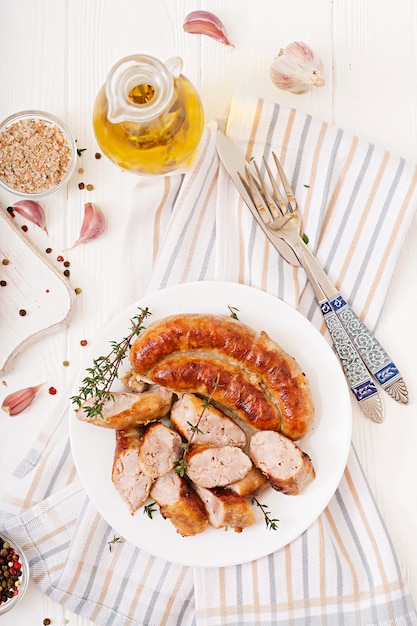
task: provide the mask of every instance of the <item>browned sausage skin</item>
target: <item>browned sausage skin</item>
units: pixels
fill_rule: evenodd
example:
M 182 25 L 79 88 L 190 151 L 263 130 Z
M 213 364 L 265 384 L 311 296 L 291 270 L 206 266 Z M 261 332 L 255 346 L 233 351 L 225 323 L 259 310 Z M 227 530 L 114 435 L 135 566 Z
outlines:
M 194 392 L 209 395 L 213 393 L 213 383 L 219 376 L 219 386 L 211 397 L 257 428 L 280 431 L 293 439 L 302 438 L 308 431 L 314 418 L 314 409 L 308 382 L 297 362 L 264 332 L 259 333 L 234 318 L 220 315 L 182 314 L 163 318 L 151 324 L 135 341 L 131 350 L 132 367 L 143 377 L 178 392 Z M 225 387 L 232 383 L 234 391 L 220 393 L 222 383 Z

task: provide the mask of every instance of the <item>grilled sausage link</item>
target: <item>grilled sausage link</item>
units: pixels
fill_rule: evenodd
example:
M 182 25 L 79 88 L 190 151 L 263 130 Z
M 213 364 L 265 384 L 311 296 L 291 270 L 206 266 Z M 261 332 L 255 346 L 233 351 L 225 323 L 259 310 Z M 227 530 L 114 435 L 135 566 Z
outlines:
M 134 342 L 131 349 L 131 360 L 134 370 L 150 382 L 155 382 L 176 392 L 198 393 L 209 396 L 242 419 L 257 428 L 280 431 L 292 439 L 299 439 L 307 433 L 313 421 L 314 409 L 309 384 L 298 363 L 264 332 L 259 333 L 234 318 L 220 315 L 180 314 L 163 318 L 151 324 Z

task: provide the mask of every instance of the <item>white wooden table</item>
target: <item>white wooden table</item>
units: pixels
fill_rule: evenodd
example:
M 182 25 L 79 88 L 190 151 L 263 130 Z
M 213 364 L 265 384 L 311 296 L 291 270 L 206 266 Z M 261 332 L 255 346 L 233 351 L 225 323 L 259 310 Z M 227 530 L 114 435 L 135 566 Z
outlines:
M 402 156 L 411 161 L 417 160 L 417 5 L 414 0 L 262 0 L 255 2 L 248 0 L 155 0 L 151 1 L 66 0 L 3 0 L 0 4 L 0 118 L 23 109 L 36 108 L 54 113 L 69 123 L 81 148 L 87 148 L 79 162 L 85 173 L 75 175 L 67 189 L 43 201 L 48 221 L 49 237 L 30 229 L 42 250 L 49 246 L 58 254 L 72 244 L 80 231 L 83 202 L 95 201 L 108 216 L 108 231 L 102 239 L 71 251 L 71 286 L 82 288 L 83 294 L 76 302 L 70 325 L 43 338 L 21 353 L 10 370 L 0 376 L 2 398 L 8 391 L 46 380 L 48 384 L 38 398 L 35 411 L 29 410 L 14 418 L 0 414 L 0 476 L 5 468 L 21 458 L 42 424 L 61 399 L 83 355 L 82 338 L 91 342 L 103 325 L 117 290 L 119 271 L 117 250 L 123 235 L 131 190 L 136 180 L 133 175 L 122 172 L 104 158 L 98 161 L 93 157 L 97 149 L 92 131 L 91 112 L 93 101 L 111 66 L 127 54 L 146 53 L 164 60 L 178 54 L 184 61 L 184 74 L 196 85 L 203 100 L 207 121 L 224 114 L 235 89 L 297 107 Z M 415 315 L 417 308 L 417 223 L 409 233 L 377 332 L 401 368 L 410 390 L 410 403 L 405 408 L 388 399 L 386 423 L 378 426 L 365 419 L 355 408 L 353 440 L 417 603 L 417 411 L 417 327 Z M 325 68 L 326 86 L 299 97 L 277 90 L 269 79 L 269 65 L 280 48 L 297 39 L 309 43 L 322 58 Z M 2 626 L 40 624 L 46 616 L 55 624 L 86 626 L 91 622 L 71 614 L 41 595 L 32 583 L 19 608 L 2 618 Z M 198 8 L 209 9 L 221 17 L 236 48 L 228 48 L 208 38 L 183 33 L 182 24 L 186 13 Z M 16 199 L 0 190 L 0 200 L 6 207 Z M 92 192 L 77 189 L 80 181 L 95 185 Z M 48 386 L 57 388 L 57 396 L 48 395 Z M 7 306 L 1 293 L 0 307 Z

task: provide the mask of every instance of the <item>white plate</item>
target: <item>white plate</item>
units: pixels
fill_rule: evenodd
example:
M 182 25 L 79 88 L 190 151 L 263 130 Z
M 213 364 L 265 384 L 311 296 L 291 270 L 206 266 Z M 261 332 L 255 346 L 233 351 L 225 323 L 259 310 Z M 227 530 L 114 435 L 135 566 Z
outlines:
M 212 567 L 239 564 L 265 556 L 283 547 L 300 535 L 313 523 L 326 507 L 336 490 L 344 471 L 350 447 L 352 422 L 350 393 L 340 366 L 331 348 L 312 324 L 298 312 L 282 301 L 264 292 L 239 284 L 223 282 L 198 282 L 178 285 L 148 296 L 129 308 L 105 328 L 91 349 L 85 360 L 73 395 L 77 395 L 85 374 L 85 368 L 90 367 L 94 358 L 109 352 L 110 341 L 120 341 L 129 331 L 131 318 L 138 312 L 137 307 L 148 307 L 152 314 L 150 321 L 176 313 L 205 313 L 230 314 L 228 306 L 237 307 L 239 320 L 257 330 L 264 330 L 286 350 L 298 360 L 310 383 L 316 412 L 313 428 L 307 436 L 300 441 L 300 447 L 310 455 L 316 471 L 316 478 L 300 496 L 286 496 L 269 488 L 259 496 L 260 504 L 266 504 L 272 517 L 280 520 L 278 530 L 268 530 L 259 508 L 255 506 L 258 522 L 241 533 L 210 528 L 200 535 L 184 538 L 177 533 L 172 524 L 156 513 L 151 520 L 140 509 L 133 517 L 113 486 L 111 477 L 115 440 L 114 431 L 76 420 L 72 407 L 70 419 L 70 435 L 73 455 L 80 478 L 94 506 L 118 534 L 149 553 L 166 560 L 192 566 Z

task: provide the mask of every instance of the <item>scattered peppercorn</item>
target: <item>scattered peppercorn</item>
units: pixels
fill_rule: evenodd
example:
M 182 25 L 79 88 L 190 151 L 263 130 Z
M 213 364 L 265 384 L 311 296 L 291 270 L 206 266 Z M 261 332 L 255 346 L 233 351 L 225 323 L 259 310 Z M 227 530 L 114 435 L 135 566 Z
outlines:
M 7 212 L 11 214 L 12 212 L 13 214 L 13 208 L 12 206 L 8 206 L 7 208 Z
M 58 263 L 59 262 L 63 262 L 64 261 L 64 257 L 61 255 L 60 254 L 57 258 Z
M 88 341 L 84 339 L 80 341 L 80 345 L 82 346 L 86 346 L 88 342 L 86 342 Z
M 45 626 L 49 626 L 51 624 L 51 620 L 49 618 L 45 618 L 43 621 L 43 625 Z
M 81 181 L 78 185 L 78 188 L 81 190 L 85 188 L 85 184 L 82 182 Z
M 82 293 L 82 289 L 78 287 L 76 289 L 75 287 L 75 291 L 74 289 L 76 295 L 78 295 Z
M 2 260 L 2 264 L 4 265 L 8 265 L 10 263 L 9 259 L 5 258 Z
M 21 584 L 20 578 L 23 574 L 22 565 L 19 554 L 15 550 L 8 541 L 0 537 L 0 558 L 1 562 L 0 573 L 0 606 L 12 598 L 18 595 Z
M 95 158 L 98 159 L 102 158 L 101 157 L 101 154 L 98 152 L 95 153 Z
M 66 269 L 63 273 L 66 277 L 69 277 L 70 275 L 70 270 Z
M 84 168 L 79 167 L 81 168 L 78 169 L 78 173 L 83 174 L 84 172 Z
M 48 254 L 52 252 L 52 248 L 48 247 L 46 250 L 46 254 L 47 252 Z
M 21 228 L 25 233 L 26 231 L 27 233 L 28 229 L 27 225 L 22 225 Z
M 24 316 L 26 315 L 27 311 L 24 309 L 20 309 L 19 311 L 19 315 L 23 317 Z
M 94 188 L 95 187 L 91 184 L 87 184 L 86 188 L 88 192 L 89 191 L 92 191 Z
M 48 391 L 50 395 L 56 395 L 57 391 L 55 387 L 51 386 Z
M 70 262 L 68 261 L 64 261 L 64 265 L 65 267 L 69 267 L 70 266 Z
M 0 286 L 6 286 L 7 284 L 8 283 L 4 280 L 1 280 L 0 282 Z
M 68 360 L 64 360 L 62 364 L 63 364 L 64 367 L 68 367 L 70 364 Z

